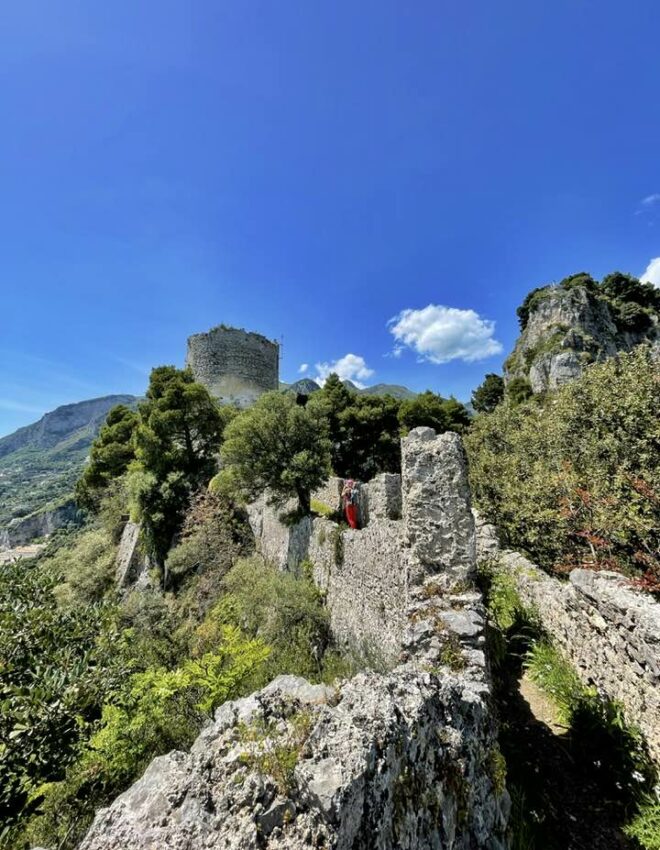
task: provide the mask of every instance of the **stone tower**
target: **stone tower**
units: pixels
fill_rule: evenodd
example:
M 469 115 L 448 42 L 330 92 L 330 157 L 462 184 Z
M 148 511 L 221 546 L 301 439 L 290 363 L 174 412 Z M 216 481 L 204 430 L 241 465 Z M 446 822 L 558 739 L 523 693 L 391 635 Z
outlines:
M 232 403 L 242 407 L 250 406 L 262 393 L 279 388 L 279 345 L 259 334 L 221 325 L 205 333 L 194 334 L 188 338 L 187 347 L 186 366 L 190 367 L 196 380 L 205 385 L 214 397 L 225 403 Z

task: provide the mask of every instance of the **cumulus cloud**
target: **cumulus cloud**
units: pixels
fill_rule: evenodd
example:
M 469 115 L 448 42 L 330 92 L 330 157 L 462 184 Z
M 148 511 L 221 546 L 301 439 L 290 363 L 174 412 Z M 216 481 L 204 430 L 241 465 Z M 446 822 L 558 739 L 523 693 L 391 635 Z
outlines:
M 302 363 L 297 371 L 301 374 L 305 374 L 308 370 L 309 366 L 310 365 L 306 363 Z
M 315 364 L 317 374 L 315 379 L 321 384 L 325 383 L 330 374 L 334 372 L 343 380 L 349 380 L 359 387 L 364 387 L 363 381 L 374 375 L 374 370 L 368 367 L 363 357 L 352 353 L 348 353 L 341 358 L 333 362 L 325 362 Z
M 640 278 L 643 281 L 650 282 L 656 287 L 660 288 L 660 257 L 656 257 L 651 259 L 646 269 L 643 273 Z
M 502 344 L 494 338 L 495 322 L 481 318 L 474 310 L 466 310 L 430 304 L 421 309 L 405 309 L 387 323 L 396 343 L 393 354 L 399 356 L 404 347 L 410 348 L 418 354 L 420 360 L 441 364 L 456 360 L 471 362 L 479 361 L 502 352 Z

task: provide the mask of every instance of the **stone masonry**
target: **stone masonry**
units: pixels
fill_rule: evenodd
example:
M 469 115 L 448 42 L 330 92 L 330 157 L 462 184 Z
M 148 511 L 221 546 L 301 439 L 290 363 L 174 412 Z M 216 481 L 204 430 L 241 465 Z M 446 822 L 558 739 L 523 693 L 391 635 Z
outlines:
M 279 388 L 279 345 L 259 334 L 220 325 L 205 333 L 195 334 L 188 338 L 186 366 L 191 368 L 196 381 L 204 384 L 213 396 L 223 402 L 245 407 L 251 405 L 262 393 Z
M 558 580 L 544 572 L 518 553 L 505 551 L 498 554 L 494 541 L 494 528 L 479 520 L 478 535 L 480 557 L 497 557 L 500 566 L 513 576 L 522 601 L 536 613 L 542 627 L 571 662 L 584 682 L 597 688 L 601 694 L 622 704 L 628 721 L 636 724 L 644 734 L 652 756 L 660 765 L 660 604 L 648 595 L 633 589 L 623 576 L 610 572 L 596 572 L 579 569 L 571 572 L 568 582 Z
M 391 610 L 380 615 L 381 638 L 390 616 L 398 616 L 398 654 L 389 673 L 364 672 L 330 687 L 283 675 L 251 697 L 222 705 L 188 754 L 175 752 L 154 760 L 140 780 L 97 816 L 79 850 L 211 850 L 319 847 L 358 850 L 505 850 L 508 804 L 492 712 L 484 646 L 484 614 L 481 598 L 469 581 L 474 569 L 474 533 L 460 440 L 412 433 L 403 455 L 418 469 L 426 465 L 421 455 L 429 452 L 446 471 L 437 478 L 459 488 L 455 498 L 428 489 L 426 506 L 414 492 L 420 481 L 404 473 L 403 520 L 376 519 L 364 530 L 343 533 L 343 565 L 355 565 L 342 573 L 331 563 L 325 577 L 329 608 L 345 607 L 352 629 L 365 616 L 364 601 L 373 588 L 365 574 L 365 562 L 369 557 L 383 584 L 391 584 Z M 297 755 L 291 774 L 284 778 L 264 767 L 263 753 L 278 753 L 278 747 L 294 748 Z M 309 537 L 307 556 L 331 552 L 317 537 L 335 524 L 320 518 L 304 528 Z M 260 522 L 252 516 L 263 552 L 270 521 Z M 290 545 L 278 540 L 284 568 L 289 566 Z M 461 567 L 457 553 L 460 549 L 467 555 Z M 419 570 L 419 554 L 423 554 L 425 570 Z M 344 582 L 347 591 L 340 597 L 339 583 Z M 327 567 L 315 564 L 315 574 Z

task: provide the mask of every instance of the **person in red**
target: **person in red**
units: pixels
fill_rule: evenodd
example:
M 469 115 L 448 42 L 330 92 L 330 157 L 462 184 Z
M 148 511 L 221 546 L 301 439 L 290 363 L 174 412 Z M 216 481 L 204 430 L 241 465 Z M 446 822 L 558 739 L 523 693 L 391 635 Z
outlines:
M 347 479 L 344 484 L 341 496 L 343 501 L 346 519 L 350 527 L 354 529 L 358 529 L 358 484 L 352 479 Z

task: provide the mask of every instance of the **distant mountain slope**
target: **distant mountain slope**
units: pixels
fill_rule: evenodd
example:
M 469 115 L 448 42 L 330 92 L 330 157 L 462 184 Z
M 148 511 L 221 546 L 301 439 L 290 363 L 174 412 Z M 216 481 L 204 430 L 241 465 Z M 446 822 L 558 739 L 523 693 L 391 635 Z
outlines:
M 400 400 L 415 398 L 417 394 L 404 386 L 381 383 L 375 385 L 362 388 L 358 387 L 351 380 L 344 380 L 342 383 L 350 390 L 357 394 L 379 396 L 389 395 Z M 309 378 L 303 378 L 291 384 L 280 383 L 281 390 L 286 391 L 293 391 L 302 394 L 310 394 L 317 391 L 321 388 L 317 382 Z
M 25 516 L 43 508 L 46 504 L 59 502 L 70 495 L 82 468 L 93 440 L 111 408 L 119 403 L 134 407 L 138 399 L 131 395 L 112 395 L 62 406 L 46 414 L 38 421 L 0 439 L 0 528 L 7 525 L 12 518 Z

